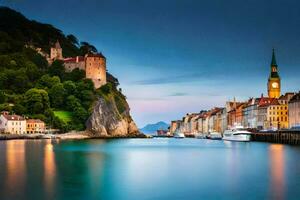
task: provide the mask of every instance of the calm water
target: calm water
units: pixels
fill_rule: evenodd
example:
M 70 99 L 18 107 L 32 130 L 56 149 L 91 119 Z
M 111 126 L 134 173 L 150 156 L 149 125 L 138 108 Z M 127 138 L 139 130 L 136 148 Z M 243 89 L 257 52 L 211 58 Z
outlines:
M 73 199 L 122 199 L 126 200 L 165 199 L 300 199 L 300 147 L 262 143 L 238 143 L 193 139 L 128 139 L 126 140 L 92 140 L 70 141 L 30 140 L 0 141 L 0 199 Z

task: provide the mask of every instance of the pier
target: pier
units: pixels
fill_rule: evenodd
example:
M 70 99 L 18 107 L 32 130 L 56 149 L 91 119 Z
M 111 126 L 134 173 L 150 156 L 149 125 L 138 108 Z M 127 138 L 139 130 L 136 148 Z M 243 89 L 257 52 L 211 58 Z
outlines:
M 290 130 L 280 130 L 282 131 L 267 132 L 253 133 L 251 137 L 251 140 L 254 141 L 264 142 L 279 143 L 284 144 L 299 145 L 300 143 L 300 131 Z

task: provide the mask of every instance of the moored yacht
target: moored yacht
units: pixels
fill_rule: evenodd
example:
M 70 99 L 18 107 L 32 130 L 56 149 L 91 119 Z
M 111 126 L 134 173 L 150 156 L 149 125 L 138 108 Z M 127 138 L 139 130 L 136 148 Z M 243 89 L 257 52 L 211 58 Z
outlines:
M 197 133 L 196 135 L 195 133 L 195 138 L 200 139 L 206 139 L 207 137 L 207 135 L 203 133 Z
M 174 138 L 185 138 L 185 135 L 182 133 L 178 131 L 180 130 L 176 129 L 174 133 Z
M 251 132 L 247 131 L 243 126 L 236 126 L 232 129 L 228 130 L 226 130 L 223 135 L 223 140 L 233 141 L 248 142 L 251 140 Z
M 213 140 L 221 140 L 222 138 L 222 137 L 221 133 L 215 131 L 211 131 L 208 135 L 207 138 Z

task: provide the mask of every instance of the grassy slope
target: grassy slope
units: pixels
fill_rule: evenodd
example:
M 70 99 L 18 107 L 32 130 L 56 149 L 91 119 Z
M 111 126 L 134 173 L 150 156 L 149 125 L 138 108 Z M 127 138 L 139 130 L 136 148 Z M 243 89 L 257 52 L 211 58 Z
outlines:
M 72 121 L 73 114 L 72 112 L 59 110 L 60 111 L 54 111 L 54 115 L 58 117 L 60 119 L 67 123 L 68 122 Z

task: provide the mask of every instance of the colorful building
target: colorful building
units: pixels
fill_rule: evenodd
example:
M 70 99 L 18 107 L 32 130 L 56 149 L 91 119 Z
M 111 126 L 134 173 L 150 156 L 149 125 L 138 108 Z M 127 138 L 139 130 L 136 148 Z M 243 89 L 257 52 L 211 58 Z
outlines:
M 27 120 L 26 121 L 26 131 L 28 134 L 41 133 L 45 133 L 45 123 L 42 121 L 38 119 L 29 119 Z

